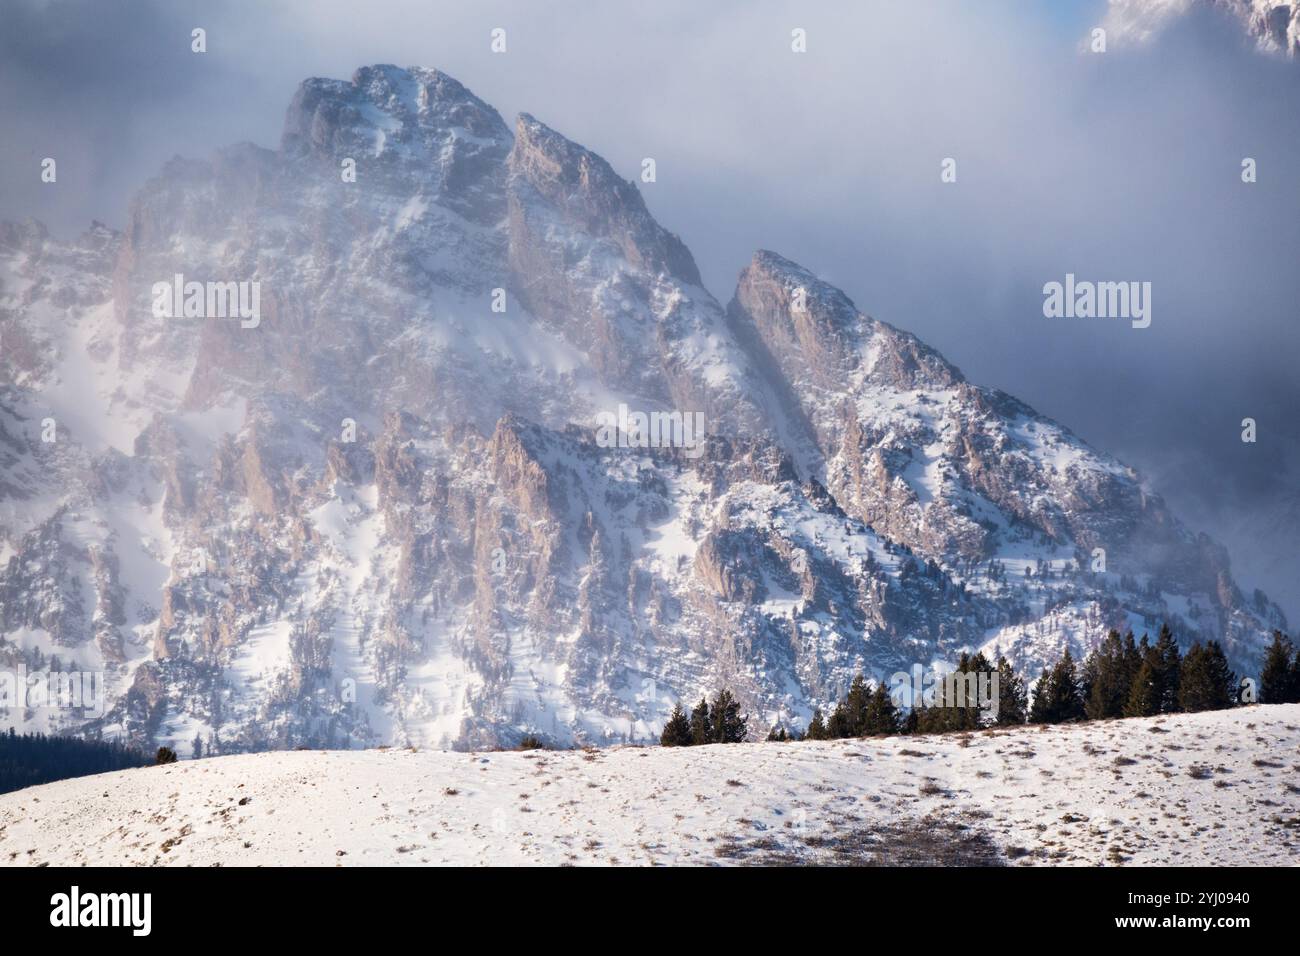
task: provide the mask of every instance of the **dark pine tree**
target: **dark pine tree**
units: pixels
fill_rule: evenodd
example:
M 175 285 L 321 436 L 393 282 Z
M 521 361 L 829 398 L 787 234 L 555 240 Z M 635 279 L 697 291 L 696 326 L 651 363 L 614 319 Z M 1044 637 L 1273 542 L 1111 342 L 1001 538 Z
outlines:
M 1180 709 L 1186 712 L 1193 712 L 1210 709 L 1203 705 L 1208 689 L 1207 683 L 1208 675 L 1205 664 L 1203 647 L 1198 640 L 1188 651 L 1181 661 L 1180 674 L 1179 703 Z
M 923 702 L 913 710 L 915 717 L 915 733 L 924 734 L 944 733 L 953 729 L 953 720 L 951 711 L 943 705 L 942 690 L 936 689 L 935 699 L 932 705 L 927 705 Z
M 996 672 L 998 680 L 998 709 L 995 723 L 999 726 L 1011 726 L 1024 724 L 1027 716 L 1027 697 L 1025 683 L 1017 674 L 1005 657 L 999 656 Z
M 1028 721 L 1035 724 L 1051 722 L 1051 706 L 1049 696 L 1049 671 L 1045 668 L 1038 680 L 1034 685 Z
M 1143 646 L 1139 647 L 1135 641 L 1132 629 L 1125 634 L 1121 659 L 1121 679 L 1126 691 L 1125 701 L 1121 703 L 1120 713 L 1122 716 L 1123 708 L 1144 658 L 1146 638 L 1144 634 Z
M 679 701 L 675 706 L 661 733 L 661 746 L 689 746 L 693 743 L 691 725 Z
M 920 733 L 920 715 L 921 711 L 919 701 L 913 703 L 913 705 L 907 712 L 901 722 L 900 732 L 908 735 Z
M 1153 716 L 1160 713 L 1161 693 L 1158 665 L 1150 652 L 1139 668 L 1132 684 L 1129 697 L 1124 709 L 1124 716 L 1129 717 Z
M 818 707 L 814 712 L 805 736 L 806 740 L 824 740 L 828 739 L 828 730 L 821 710 Z
M 843 701 L 841 700 L 832 711 L 826 723 L 826 729 L 827 739 L 843 739 L 850 736 L 848 719 Z
M 701 745 L 713 743 L 713 725 L 707 699 L 701 698 L 700 702 L 693 708 L 690 719 L 691 745 Z
M 728 689 L 721 689 L 716 696 L 710 712 L 712 727 L 712 740 L 716 743 L 739 743 L 745 740 L 747 733 L 747 718 L 740 714 L 740 706 Z
M 1205 645 L 1195 644 L 1182 662 L 1179 695 L 1180 707 L 1184 712 L 1224 709 L 1234 706 L 1236 690 L 1236 677 L 1229 667 L 1226 656 L 1218 642 L 1212 641 Z
M 1062 658 L 1052 670 L 1048 681 L 1049 718 L 1048 722 L 1057 723 L 1083 719 L 1084 711 L 1076 665 L 1068 646 Z
M 1127 673 L 1124 642 L 1117 631 L 1112 630 L 1094 652 L 1089 655 L 1083 667 L 1082 688 L 1086 717 L 1091 720 L 1121 717 L 1131 689 L 1132 676 Z
M 972 672 L 970 656 L 966 653 L 962 653 L 954 670 L 943 675 L 936 688 L 935 703 L 935 713 L 923 715 L 923 722 L 931 732 L 943 732 L 970 729 L 972 706 L 974 702 L 969 699 L 977 689 L 973 682 L 968 682 L 967 678 Z
M 766 740 L 768 742 L 786 742 L 788 739 L 785 728 L 780 723 L 776 723 L 770 730 Z
M 974 659 L 964 652 L 953 671 L 945 673 L 935 672 L 933 690 L 925 693 L 933 699 L 929 705 L 922 701 L 914 706 L 916 732 L 927 734 L 977 728 L 982 721 L 978 705 L 978 668 L 987 665 L 981 654 Z
M 1159 659 L 1160 713 L 1172 713 L 1179 711 L 1179 690 L 1181 655 L 1177 644 L 1167 624 L 1162 625 L 1154 650 Z
M 965 682 L 965 700 L 959 711 L 960 729 L 980 729 L 985 723 L 986 708 L 990 708 L 992 703 L 988 698 L 992 693 L 995 668 L 980 651 L 966 661 L 964 671 L 968 678 Z
M 877 683 L 870 696 L 867 707 L 863 732 L 864 735 L 889 735 L 897 733 L 899 728 L 898 712 L 888 689 L 882 681 Z
M 842 705 L 842 713 L 843 733 L 838 736 L 853 737 L 863 736 L 866 732 L 867 714 L 871 693 L 863 675 L 859 674 L 853 680 Z
M 1296 660 L 1293 660 L 1293 644 L 1280 630 L 1274 630 L 1273 641 L 1267 650 L 1263 669 L 1261 673 L 1261 695 L 1263 703 L 1289 703 L 1300 702 L 1300 684 L 1297 680 L 1297 671 Z

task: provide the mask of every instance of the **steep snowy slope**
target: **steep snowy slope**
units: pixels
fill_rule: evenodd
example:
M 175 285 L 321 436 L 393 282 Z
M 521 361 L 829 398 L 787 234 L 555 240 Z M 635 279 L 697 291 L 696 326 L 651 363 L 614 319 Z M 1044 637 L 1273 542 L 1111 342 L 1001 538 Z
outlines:
M 122 233 L 101 226 L 63 243 L 34 223 L 0 226 L 0 667 L 104 672 L 108 712 L 13 708 L 3 720 L 21 728 L 99 732 L 220 752 L 312 745 L 492 746 L 535 733 L 560 744 L 640 741 L 655 736 L 674 703 L 730 684 L 761 723 L 803 724 L 863 670 L 873 677 L 954 660 L 964 647 L 1004 652 L 1030 676 L 1068 645 L 1081 653 L 1113 627 L 1152 630 L 1169 620 L 1181 640 L 1222 639 L 1239 671 L 1252 674 L 1280 611 L 1263 596 L 1247 601 L 1234 585 L 1224 549 L 1182 527 L 1132 472 L 1011 397 L 969 384 L 952 364 L 907 333 L 863 315 L 842 293 L 775 253 L 758 253 L 725 308 L 704 288 L 688 248 L 653 219 L 636 188 L 596 155 L 525 114 L 512 127 L 460 83 L 435 69 L 362 67 L 350 81 L 308 79 L 289 105 L 280 147 L 233 146 L 206 160 L 174 160 L 141 189 Z M 258 319 L 159 313 L 155 284 L 258 282 Z M 611 439 L 608 423 L 628 413 L 703 422 L 702 435 L 636 443 Z
M 846 511 L 941 566 L 968 593 L 989 598 L 999 607 L 995 620 L 985 620 L 987 652 L 1003 652 L 1035 674 L 1070 642 L 1077 651 L 1088 645 L 1088 636 L 1109 627 L 1141 631 L 1166 620 L 1182 635 L 1195 632 L 1219 641 L 1249 670 L 1257 664 L 1258 613 L 1281 624 L 1280 615 L 1267 606 L 1247 610 L 1230 577 L 1227 554 L 1221 547 L 1181 526 L 1133 471 L 1007 394 L 969 384 L 954 366 L 909 334 L 862 314 L 843 293 L 775 253 L 760 251 L 743 273 L 728 312 L 742 339 L 789 384 L 822 456 L 810 466 Z
M 1295 787 L 1300 705 L 1282 705 L 1213 713 L 936 737 L 904 737 L 819 743 L 718 745 L 699 748 L 618 747 L 594 751 L 457 753 L 420 751 L 296 752 L 223 757 L 59 782 L 0 796 L 0 865 L 585 865 L 720 864 L 776 862 L 937 863 L 1035 865 L 1256 865 L 1300 863 L 1300 788 Z

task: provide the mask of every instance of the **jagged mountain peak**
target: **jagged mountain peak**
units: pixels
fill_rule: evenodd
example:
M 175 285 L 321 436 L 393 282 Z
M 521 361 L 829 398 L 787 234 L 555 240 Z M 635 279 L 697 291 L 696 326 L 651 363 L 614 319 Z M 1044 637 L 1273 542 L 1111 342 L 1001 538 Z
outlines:
M 678 236 L 661 227 L 651 216 L 637 187 L 617 174 L 607 161 L 587 148 L 573 142 L 525 112 L 517 120 L 514 147 L 508 160 L 513 179 L 526 181 L 538 195 L 593 236 L 615 241 L 629 262 L 652 273 L 663 272 L 691 285 L 701 286 L 700 272 L 691 254 Z
M 1048 581 L 1063 567 L 1069 578 L 1105 554 L 1120 586 L 1102 578 L 1043 588 L 1043 618 L 1029 631 L 1015 612 L 990 631 L 985 650 L 1004 650 L 1022 662 L 1046 657 L 1034 633 L 1078 630 L 1108 619 L 1115 626 L 1151 627 L 1126 623 L 1113 590 L 1134 592 L 1128 607 L 1151 602 L 1172 616 L 1181 602 L 1163 594 L 1194 594 L 1181 628 L 1212 614 L 1220 616 L 1216 629 L 1241 660 L 1252 656 L 1251 641 L 1236 638 L 1241 601 L 1229 578 L 1226 552 L 1182 527 L 1130 469 L 1009 395 L 967 383 L 956 368 L 916 337 L 861 313 L 844 294 L 795 262 L 762 250 L 742 273 L 728 314 L 745 341 L 788 385 L 821 453 L 812 470 L 846 513 L 956 575 L 973 593 L 998 594 L 1003 567 L 1014 564 L 1027 577 L 1042 573 Z M 1265 606 L 1262 615 L 1277 620 L 1276 608 Z
M 741 273 L 730 309 L 733 321 L 753 325 L 770 359 L 790 378 L 803 381 L 822 389 L 841 391 L 868 383 L 887 384 L 906 389 L 954 387 L 964 380 L 959 370 L 938 353 L 911 334 L 862 313 L 842 290 L 818 278 L 809 270 L 775 252 L 760 249 Z
M 859 314 L 849 297 L 839 289 L 821 280 L 801 265 L 771 250 L 760 249 L 755 252 L 749 265 L 741 274 L 741 284 L 758 275 L 781 281 L 791 294 L 798 289 L 804 289 L 810 298 L 822 308 L 840 317 L 845 324 L 851 323 Z
M 98 721 L 63 724 L 175 745 L 205 734 L 218 750 L 352 742 L 482 746 L 536 733 L 559 742 L 647 739 L 674 703 L 729 683 L 752 712 L 799 725 L 863 670 L 876 677 L 973 647 L 1000 648 L 1031 674 L 1065 646 L 1084 651 L 1112 626 L 1151 630 L 1169 618 L 1181 635 L 1221 638 L 1235 661 L 1254 661 L 1275 611 L 1262 598 L 1245 608 L 1220 549 L 1185 531 L 1127 470 L 1011 397 L 976 387 L 915 336 L 865 315 L 841 290 L 773 251 L 756 252 L 726 310 L 703 287 L 689 250 L 651 217 L 640 191 L 597 155 L 523 113 L 513 133 L 490 106 L 439 71 L 373 65 L 344 80 L 307 80 L 289 108 L 281 150 L 236 145 L 207 160 L 175 160 L 141 190 L 123 236 L 97 228 L 71 244 L 52 241 L 38 224 L 0 226 L 0 327 L 8 361 L 0 373 L 0 664 L 40 665 L 51 654 L 108 674 L 111 711 Z M 161 317 L 150 309 L 152 285 L 182 272 L 187 280 L 259 283 L 262 313 L 255 326 L 216 315 Z M 611 443 L 594 425 L 601 414 L 659 416 L 655 443 Z M 45 417 L 57 419 L 57 444 L 38 436 Z
M 301 83 L 287 110 L 280 147 L 285 156 L 312 156 L 329 159 L 384 160 L 423 165 L 445 166 L 452 157 L 462 162 L 482 158 L 499 163 L 509 149 L 512 137 L 508 126 L 497 111 L 454 78 L 436 69 L 421 67 L 400 68 L 385 64 L 359 68 L 349 81 L 314 77 Z

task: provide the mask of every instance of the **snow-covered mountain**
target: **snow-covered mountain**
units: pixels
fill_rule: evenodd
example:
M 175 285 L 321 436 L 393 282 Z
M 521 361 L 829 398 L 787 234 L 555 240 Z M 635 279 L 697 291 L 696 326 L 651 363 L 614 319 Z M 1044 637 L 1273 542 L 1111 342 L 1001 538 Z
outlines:
M 390 750 L 260 753 L 147 767 L 51 783 L 0 795 L 0 866 L 47 866 L 705 865 L 806 864 L 1014 866 L 1287 866 L 1300 862 L 1300 792 L 1289 780 L 1300 735 L 1300 705 L 1277 705 L 1157 717 L 940 735 L 674 748 L 619 746 L 598 750 L 467 753 Z
M 194 736 L 222 751 L 314 744 L 494 745 L 532 732 L 561 743 L 642 740 L 656 734 L 673 703 L 728 683 L 756 719 L 801 725 L 861 670 L 879 678 L 976 647 L 1005 654 L 1032 676 L 1067 645 L 1081 653 L 1113 627 L 1152 630 L 1168 619 L 1182 640 L 1221 639 L 1238 669 L 1253 673 L 1270 630 L 1286 622 L 1271 601 L 1238 592 L 1223 548 L 1183 527 L 1133 471 L 1007 395 L 968 383 L 957 368 L 909 334 L 865 315 L 841 292 L 773 252 L 757 252 L 725 307 L 704 288 L 689 249 L 654 220 L 636 188 L 600 158 L 525 114 L 510 128 L 490 106 L 438 70 L 370 66 L 346 81 L 308 79 L 291 102 L 278 150 L 240 144 L 203 161 L 175 159 L 141 189 L 121 234 L 97 224 L 75 241 L 59 241 L 34 222 L 0 225 L 0 668 L 106 671 L 111 706 L 101 718 L 70 710 L 9 711 L 18 727 L 102 730 L 187 748 Z M 160 316 L 155 285 L 258 282 L 258 318 Z M 703 420 L 705 439 L 631 448 L 608 438 L 621 411 Z
M 1120 40 L 1144 43 L 1154 38 L 1174 20 L 1199 7 L 1211 8 L 1222 12 L 1239 24 L 1244 32 L 1261 51 L 1295 56 L 1300 55 L 1300 0 L 1110 0 L 1103 26 Z

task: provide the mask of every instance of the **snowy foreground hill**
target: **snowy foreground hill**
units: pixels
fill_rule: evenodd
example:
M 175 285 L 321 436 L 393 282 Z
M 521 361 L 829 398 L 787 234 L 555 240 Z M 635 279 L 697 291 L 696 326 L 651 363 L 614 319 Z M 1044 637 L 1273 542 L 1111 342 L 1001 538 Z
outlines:
M 686 748 L 620 746 L 602 750 L 456 753 L 401 750 L 282 752 L 223 757 L 65 781 L 0 796 L 0 861 L 7 865 L 709 864 L 812 863 L 1079 865 L 1300 864 L 1300 704 L 1140 719 L 947 735 L 804 743 L 763 743 Z

